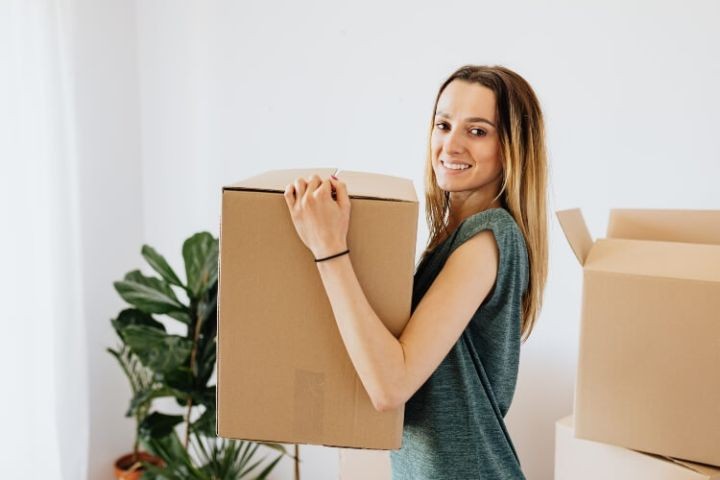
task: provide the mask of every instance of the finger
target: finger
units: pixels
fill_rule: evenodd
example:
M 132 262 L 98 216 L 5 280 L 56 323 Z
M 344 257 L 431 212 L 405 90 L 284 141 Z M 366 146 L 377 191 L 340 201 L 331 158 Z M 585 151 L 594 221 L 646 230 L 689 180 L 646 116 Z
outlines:
M 322 196 L 320 197 L 330 196 L 330 195 L 332 188 L 331 183 L 330 185 L 329 180 L 325 179 L 326 180 L 321 180 L 320 183 L 314 193 L 315 193 L 316 196 Z
M 296 195 L 296 199 L 299 200 L 304 196 L 307 187 L 307 183 L 305 179 L 301 177 L 299 177 L 295 180 L 294 184 Z
M 295 187 L 293 183 L 290 183 L 286 185 L 284 192 L 284 197 L 289 208 L 292 208 L 295 203 L 296 200 L 295 195 Z
M 312 175 L 308 182 L 307 189 L 308 194 L 310 194 L 314 193 L 317 188 L 322 184 L 322 181 L 320 177 L 316 174 Z
M 336 199 L 341 207 L 350 206 L 350 200 L 347 191 L 346 183 L 341 180 L 337 179 L 330 178 L 330 182 L 336 192 Z

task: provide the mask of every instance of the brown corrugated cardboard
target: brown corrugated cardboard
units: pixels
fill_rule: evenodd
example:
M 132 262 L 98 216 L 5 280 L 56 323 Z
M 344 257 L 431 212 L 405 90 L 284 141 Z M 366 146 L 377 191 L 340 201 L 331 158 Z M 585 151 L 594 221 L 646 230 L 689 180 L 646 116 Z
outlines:
M 571 415 L 556 421 L 555 463 L 554 480 L 634 480 L 641 479 L 664 480 L 720 480 L 720 469 L 709 466 L 636 451 L 608 444 L 576 438 L 573 433 L 573 416 Z
M 584 280 L 575 403 L 576 437 L 713 465 L 720 464 L 720 211 L 658 210 L 615 209 L 611 213 L 607 237 L 593 242 L 579 209 L 556 212 L 569 243 L 583 267 Z
M 218 324 L 217 432 L 220 437 L 287 443 L 313 444 L 353 448 L 396 449 L 401 447 L 404 407 L 384 412 L 376 411 L 351 362 L 339 332 L 311 251 L 304 245 L 294 229 L 283 194 L 285 186 L 299 177 L 309 178 L 314 173 L 326 178 L 336 170 L 330 167 L 270 171 L 223 188 L 220 236 Z M 391 332 L 398 338 L 410 316 L 418 216 L 418 203 L 412 181 L 399 177 L 343 170 L 338 177 L 346 183 L 351 202 L 351 216 L 347 241 L 353 266 L 368 301 Z

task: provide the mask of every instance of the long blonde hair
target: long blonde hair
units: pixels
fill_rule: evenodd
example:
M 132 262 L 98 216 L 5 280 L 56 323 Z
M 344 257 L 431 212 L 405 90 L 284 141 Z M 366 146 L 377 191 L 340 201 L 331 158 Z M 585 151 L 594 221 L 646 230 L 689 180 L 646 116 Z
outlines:
M 529 338 L 541 309 L 548 268 L 547 211 L 547 157 L 543 116 L 538 99 L 530 85 L 518 74 L 503 66 L 464 65 L 451 74 L 442 84 L 435 99 L 428 138 L 432 135 L 438 100 L 446 87 L 452 80 L 460 80 L 481 85 L 490 89 L 495 93 L 500 153 L 504 171 L 502 185 L 496 198 L 500 198 L 501 205 L 512 215 L 523 234 L 528 252 L 530 274 L 528 288 L 523 297 L 521 334 L 523 343 Z M 426 220 L 429 227 L 429 240 L 421 256 L 421 261 L 448 236 L 449 194 L 438 186 L 432 165 L 431 145 L 428 139 L 425 175 Z

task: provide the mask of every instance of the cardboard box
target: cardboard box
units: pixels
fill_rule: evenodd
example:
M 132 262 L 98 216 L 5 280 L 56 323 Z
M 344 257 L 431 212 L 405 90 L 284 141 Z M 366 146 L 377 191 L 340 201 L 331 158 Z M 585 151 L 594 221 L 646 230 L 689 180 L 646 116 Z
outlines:
M 311 251 L 303 244 L 294 227 L 283 194 L 286 185 L 301 176 L 308 179 L 314 173 L 326 178 L 336 170 L 331 168 L 314 168 L 271 171 L 222 188 L 218 301 L 217 394 L 217 434 L 227 438 L 359 448 L 399 449 L 402 438 L 404 406 L 384 413 L 376 411 L 352 364 L 340 334 Z M 368 301 L 391 332 L 398 338 L 410 316 L 418 216 L 418 203 L 412 181 L 404 178 L 343 170 L 339 176 L 346 184 L 351 201 L 351 216 L 347 241 L 353 266 Z
M 720 465 L 720 211 L 700 210 L 645 210 L 615 209 L 611 211 L 607 237 L 593 242 L 579 209 L 556 212 L 563 230 L 583 269 L 582 315 L 574 409 L 577 437 L 707 464 Z
M 571 415 L 556 421 L 555 466 L 554 480 L 634 480 L 641 479 L 664 480 L 720 480 L 720 469 L 709 466 L 636 451 L 612 445 L 576 438 L 573 433 L 573 416 Z
M 344 449 L 339 449 L 339 480 L 391 480 L 392 473 L 391 468 L 390 455 L 388 451 L 376 450 Z

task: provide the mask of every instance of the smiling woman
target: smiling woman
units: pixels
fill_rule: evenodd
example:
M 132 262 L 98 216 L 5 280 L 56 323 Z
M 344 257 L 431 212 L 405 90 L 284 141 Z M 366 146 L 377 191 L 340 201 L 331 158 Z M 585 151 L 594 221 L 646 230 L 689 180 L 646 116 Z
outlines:
M 351 206 L 345 183 L 338 179 L 300 178 L 286 187 L 284 196 L 298 235 L 315 256 L 317 266 L 348 354 L 376 410 L 383 411 L 406 405 L 402 449 L 390 452 L 394 480 L 493 479 L 524 479 L 520 463 L 503 421 L 515 391 L 522 337 L 527 339 L 538 313 L 547 271 L 546 161 L 542 115 L 536 97 L 526 81 L 506 67 L 466 66 L 459 69 L 444 82 L 436 99 L 426 165 L 426 204 L 431 236 L 414 276 L 411 316 L 399 338 L 392 335 L 367 301 L 353 268 L 346 243 Z

